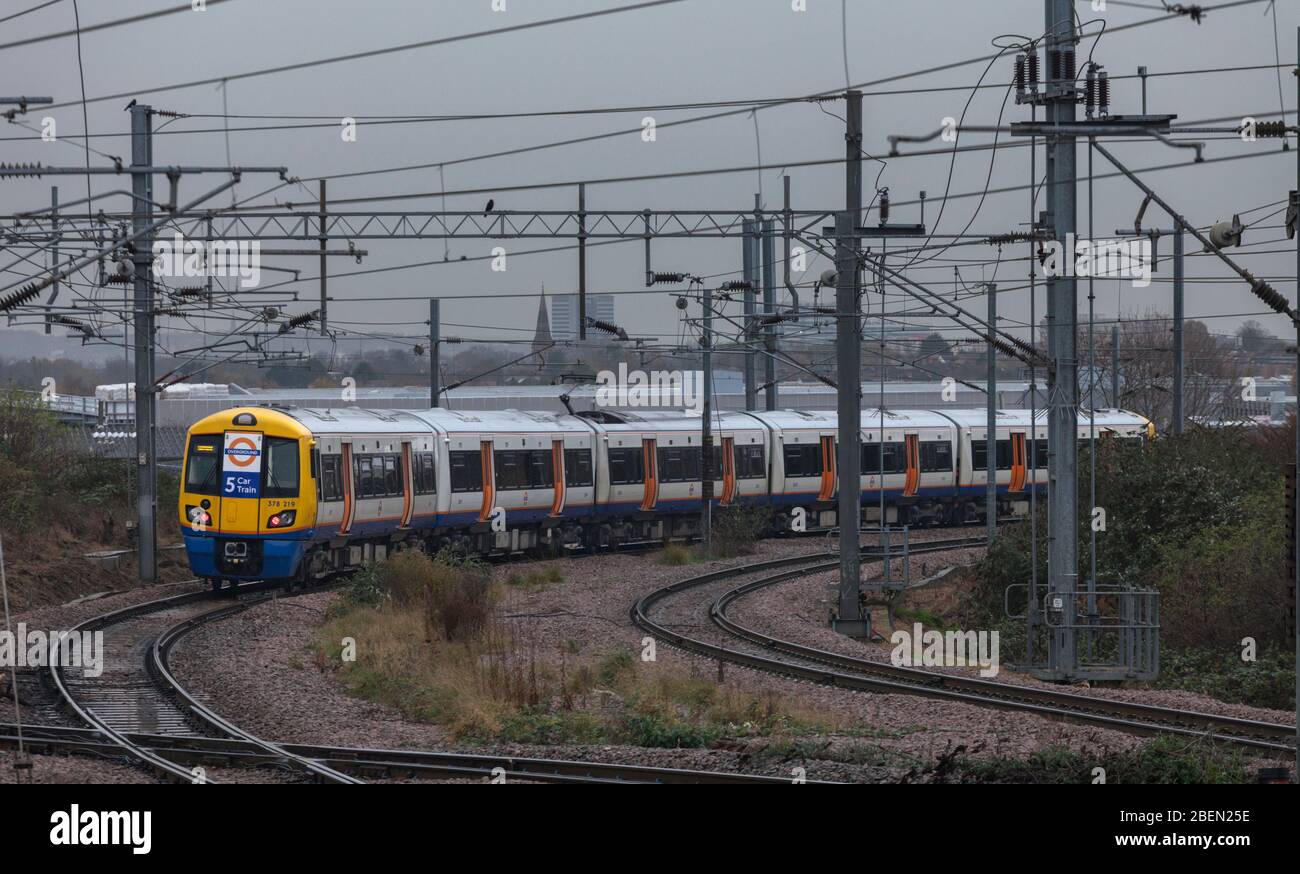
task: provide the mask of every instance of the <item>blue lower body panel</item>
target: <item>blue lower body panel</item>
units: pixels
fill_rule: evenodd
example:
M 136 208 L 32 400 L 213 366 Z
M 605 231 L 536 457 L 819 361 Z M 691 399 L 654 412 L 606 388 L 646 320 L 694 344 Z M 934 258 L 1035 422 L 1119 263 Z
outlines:
M 199 534 L 183 532 L 184 540 L 191 570 L 200 577 L 250 580 L 255 579 L 280 579 L 293 577 L 310 542 L 311 532 L 296 532 L 290 535 L 249 535 L 225 536 L 218 534 Z M 225 545 L 234 542 L 245 544 L 246 560 L 242 565 L 231 564 L 224 557 Z

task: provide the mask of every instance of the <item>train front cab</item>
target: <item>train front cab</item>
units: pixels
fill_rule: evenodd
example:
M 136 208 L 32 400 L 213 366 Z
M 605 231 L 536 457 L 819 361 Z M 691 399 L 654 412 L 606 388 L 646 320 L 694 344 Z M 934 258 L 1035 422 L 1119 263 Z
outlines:
M 215 589 L 224 580 L 293 579 L 300 575 L 301 560 L 311 538 L 317 509 L 312 433 L 300 423 L 279 411 L 260 408 L 236 408 L 209 416 L 194 424 L 188 432 L 178 509 L 188 560 L 194 573 L 211 581 Z

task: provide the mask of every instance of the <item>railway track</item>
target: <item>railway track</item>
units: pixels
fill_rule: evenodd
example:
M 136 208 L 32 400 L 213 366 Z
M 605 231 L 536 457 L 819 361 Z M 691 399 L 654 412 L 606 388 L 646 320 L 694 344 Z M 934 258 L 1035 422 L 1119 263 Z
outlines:
M 685 784 L 689 783 L 790 784 L 792 779 L 771 776 L 539 758 L 405 750 L 391 750 L 276 743 L 257 737 L 209 709 L 176 679 L 168 662 L 171 651 L 185 635 L 206 624 L 228 618 L 272 597 L 272 588 L 264 583 L 238 589 L 235 602 L 203 592 L 188 592 L 113 611 L 83 622 L 72 630 L 104 632 L 104 666 L 100 677 L 87 677 L 54 665 L 49 668 L 49 679 L 67 708 L 89 727 L 27 725 L 22 734 L 27 747 L 38 752 L 76 752 L 142 763 L 169 782 L 214 782 L 193 769 L 212 764 L 286 768 L 318 782 L 358 784 L 369 778 L 472 778 L 557 783 Z M 16 727 L 0 723 L 0 745 L 17 746 Z
M 158 747 L 141 746 L 133 737 L 143 733 L 173 738 L 179 742 L 202 735 L 196 728 L 245 742 L 285 767 L 322 782 L 358 783 L 356 778 L 256 737 L 221 718 L 202 705 L 174 679 L 167 664 L 167 654 L 178 639 L 204 623 L 231 615 L 272 596 L 268 586 L 256 584 L 238 590 L 234 605 L 226 601 L 214 610 L 212 597 L 207 592 L 189 592 L 139 604 L 94 617 L 75 627 L 71 632 L 102 632 L 104 640 L 103 671 L 95 678 L 67 670 L 52 658 L 48 678 L 68 710 L 100 735 L 166 780 L 181 782 L 211 782 L 166 756 Z
M 690 784 L 708 783 L 767 785 L 791 784 L 792 779 L 781 777 L 624 764 L 482 754 L 285 744 L 277 746 L 287 753 L 317 761 L 359 777 L 399 779 L 408 777 L 494 779 L 555 783 Z M 139 748 L 154 752 L 176 763 L 194 766 L 218 764 L 246 767 L 280 765 L 280 754 L 267 753 L 260 745 L 240 739 L 141 733 L 130 733 L 125 737 Z M 39 725 L 23 727 L 23 739 L 27 750 L 38 753 L 79 753 L 117 759 L 125 757 L 121 746 L 94 729 Z M 13 747 L 17 742 L 15 726 L 0 722 L 0 746 Z
M 905 667 L 842 655 L 765 635 L 728 617 L 726 608 L 752 592 L 804 576 L 838 568 L 838 561 L 819 561 L 820 556 L 797 556 L 738 567 L 691 578 L 645 595 L 631 610 L 632 621 L 643 630 L 685 651 L 800 680 L 859 691 L 908 694 L 1031 713 L 1055 720 L 1088 723 L 1142 735 L 1171 734 L 1207 738 L 1216 742 L 1266 752 L 1294 755 L 1296 727 L 1116 700 Z M 712 602 L 708 611 L 713 624 L 734 638 L 759 649 L 762 654 L 714 644 L 676 632 L 652 619 L 649 613 L 657 603 L 682 592 L 738 577 L 770 571 L 775 572 L 730 589 Z M 971 540 L 927 542 L 913 546 L 913 555 L 970 546 Z M 881 558 L 880 552 L 864 550 L 863 559 Z

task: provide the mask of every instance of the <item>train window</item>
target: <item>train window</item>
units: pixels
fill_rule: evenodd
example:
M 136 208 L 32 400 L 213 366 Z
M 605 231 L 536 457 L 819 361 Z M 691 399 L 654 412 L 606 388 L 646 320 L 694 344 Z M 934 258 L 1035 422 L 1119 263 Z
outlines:
M 481 450 L 469 450 L 465 451 L 450 451 L 449 456 L 451 492 L 478 492 L 483 490 L 482 463 L 482 457 Z
M 386 495 L 396 495 L 403 493 L 403 487 L 398 472 L 399 456 L 386 454 L 383 458 L 384 466 L 384 478 L 383 482 Z
M 973 470 L 987 470 L 986 440 L 971 440 Z M 1009 440 L 997 440 L 996 445 L 996 461 L 998 470 L 1009 470 L 1011 466 L 1011 446 Z
M 592 455 L 588 449 L 564 449 L 565 483 L 567 487 L 589 487 L 593 485 Z
M 1036 440 L 1034 441 L 1027 441 L 1024 445 L 1024 450 L 1027 453 L 1035 453 L 1036 457 L 1026 459 L 1026 464 L 1036 463 L 1040 470 L 1046 471 L 1048 467 L 1048 441 L 1042 440 Z
M 696 482 L 701 481 L 702 447 L 661 447 L 658 450 L 659 476 L 660 482 Z
M 319 496 L 322 501 L 331 502 L 343 500 L 342 465 L 341 455 L 322 455 L 320 461 L 320 469 L 321 475 L 318 481 Z
M 413 479 L 415 493 L 423 495 L 436 493 L 436 471 L 434 455 L 432 452 L 422 452 L 412 455 L 414 464 Z
M 920 443 L 920 468 L 922 472 L 951 472 L 953 468 L 952 461 L 951 444 L 947 441 L 928 441 Z
M 372 475 L 371 456 L 367 455 L 356 455 L 354 459 L 354 479 L 356 483 L 356 496 L 362 499 L 374 496 L 375 492 Z
M 516 490 L 527 488 L 520 462 L 520 456 L 526 454 L 518 451 L 511 451 L 495 450 L 493 457 L 494 463 L 496 488 L 501 491 Z
M 552 450 L 511 450 L 494 452 L 494 464 L 496 475 L 496 485 L 499 490 L 521 490 L 533 488 L 552 488 L 554 483 Z
M 896 442 L 884 443 L 883 473 L 888 474 L 904 473 L 906 469 L 906 456 L 904 444 Z M 880 444 L 872 443 L 863 443 L 861 455 L 861 474 L 866 475 L 879 475 L 882 471 L 880 449 Z
M 722 446 L 716 443 L 712 446 L 711 459 L 711 475 L 715 481 L 720 481 L 723 477 Z M 701 482 L 703 478 L 703 471 L 701 471 Z M 703 458 L 702 449 L 701 451 L 701 461 Z
M 996 461 L 998 469 L 1003 470 L 1010 470 L 1012 466 L 1012 449 L 1010 440 L 998 440 L 996 444 Z
M 763 445 L 743 445 L 734 447 L 734 461 L 737 479 L 755 479 L 766 478 L 767 474 L 765 451 Z
M 221 462 L 221 435 L 195 435 L 190 438 L 189 450 L 187 454 L 185 474 L 185 490 L 194 494 L 218 495 L 220 491 L 219 485 Z
M 266 439 L 264 479 L 261 497 L 274 498 L 298 497 L 299 492 L 299 441 L 295 439 L 270 437 Z
M 820 444 L 794 444 L 784 446 L 783 454 L 786 478 L 792 478 L 820 476 L 823 471 Z
M 626 448 L 610 448 L 608 452 L 610 475 L 610 481 L 612 485 L 638 484 L 645 481 L 643 458 L 643 451 L 639 448 L 624 447 Z
M 529 488 L 552 488 L 554 484 L 554 471 L 553 452 L 549 450 L 529 450 L 527 454 L 527 480 Z

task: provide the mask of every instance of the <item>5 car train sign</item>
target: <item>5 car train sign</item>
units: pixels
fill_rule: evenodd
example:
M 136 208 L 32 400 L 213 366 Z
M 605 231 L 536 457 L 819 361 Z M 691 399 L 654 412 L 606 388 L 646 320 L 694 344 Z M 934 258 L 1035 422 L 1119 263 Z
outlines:
M 258 498 L 260 494 L 260 479 L 263 438 L 262 433 L 244 432 L 224 432 L 224 443 L 221 492 L 223 496 L 237 498 Z

